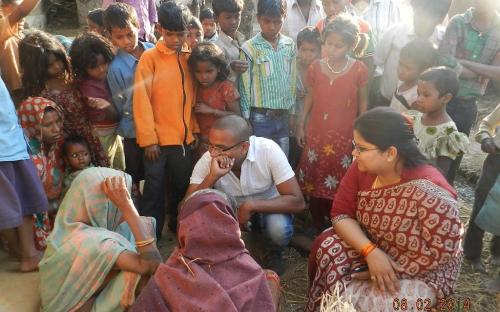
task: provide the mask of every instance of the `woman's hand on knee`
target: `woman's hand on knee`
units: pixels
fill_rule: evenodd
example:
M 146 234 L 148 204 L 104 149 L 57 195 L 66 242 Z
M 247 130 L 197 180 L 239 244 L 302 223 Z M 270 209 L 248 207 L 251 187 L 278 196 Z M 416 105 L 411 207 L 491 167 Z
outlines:
M 377 248 L 367 256 L 366 259 L 369 269 L 370 277 L 373 282 L 377 284 L 378 288 L 383 292 L 388 292 L 394 295 L 400 290 L 399 280 L 397 274 L 401 270 L 397 264 L 385 253 Z
M 129 193 L 124 178 L 120 176 L 114 176 L 105 178 L 101 185 L 102 189 L 105 194 L 116 207 L 124 214 L 131 212 L 136 212 L 134 207 Z

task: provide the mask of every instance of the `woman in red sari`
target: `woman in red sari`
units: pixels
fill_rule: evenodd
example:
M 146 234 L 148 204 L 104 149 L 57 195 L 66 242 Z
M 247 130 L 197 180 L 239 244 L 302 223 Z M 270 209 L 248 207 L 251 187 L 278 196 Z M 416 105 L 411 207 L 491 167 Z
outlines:
M 418 150 L 413 132 L 403 116 L 388 108 L 376 108 L 360 116 L 354 123 L 354 148 L 353 155 L 356 159 L 349 169 L 341 183 L 331 210 L 332 227 L 324 232 L 316 239 L 309 258 L 309 276 L 310 280 L 309 297 L 306 311 L 317 311 L 322 297 L 325 293 L 332 293 L 338 282 L 343 294 L 351 299 L 355 307 L 361 311 L 393 311 L 395 306 L 404 299 L 407 306 L 416 309 L 430 307 L 452 293 L 458 278 L 462 257 L 461 242 L 463 230 L 459 217 L 456 193 L 437 169 L 427 164 L 425 158 Z

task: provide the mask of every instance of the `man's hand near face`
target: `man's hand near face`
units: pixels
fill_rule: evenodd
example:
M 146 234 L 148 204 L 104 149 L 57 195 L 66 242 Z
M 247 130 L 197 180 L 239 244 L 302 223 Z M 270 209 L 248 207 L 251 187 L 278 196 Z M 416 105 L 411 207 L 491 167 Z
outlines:
M 217 180 L 228 173 L 233 168 L 234 162 L 234 158 L 231 158 L 225 155 L 220 155 L 216 157 L 212 157 L 209 175 L 215 179 Z

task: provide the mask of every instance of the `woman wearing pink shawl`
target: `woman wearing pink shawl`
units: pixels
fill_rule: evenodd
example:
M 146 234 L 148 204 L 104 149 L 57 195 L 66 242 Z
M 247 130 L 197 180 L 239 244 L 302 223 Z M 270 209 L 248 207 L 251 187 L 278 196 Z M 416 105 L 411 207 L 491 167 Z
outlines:
M 240 231 L 238 221 L 226 195 L 214 190 L 203 190 L 193 194 L 185 203 L 179 213 L 178 237 L 179 245 L 172 253 L 168 260 L 159 266 L 155 274 L 150 280 L 137 299 L 131 310 L 132 312 L 147 311 L 277 311 L 266 278 L 266 274 L 249 254 L 240 237 Z

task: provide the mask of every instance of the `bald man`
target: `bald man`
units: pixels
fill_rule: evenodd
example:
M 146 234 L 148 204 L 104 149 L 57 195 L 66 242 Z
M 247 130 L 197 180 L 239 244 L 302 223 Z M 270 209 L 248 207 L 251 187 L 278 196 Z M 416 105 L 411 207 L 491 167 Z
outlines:
M 245 230 L 249 225 L 253 231 L 262 229 L 277 248 L 273 248 L 273 256 L 268 266 L 279 274 L 284 271 L 283 252 L 293 236 L 293 214 L 302 212 L 305 207 L 304 200 L 299 185 L 283 151 L 274 141 L 264 138 L 251 136 L 251 128 L 245 119 L 235 115 L 230 115 L 217 120 L 210 131 L 207 146 L 208 151 L 200 158 L 193 171 L 186 197 L 197 190 L 212 188 L 225 192 L 235 198 L 238 204 L 237 213 L 240 225 Z

